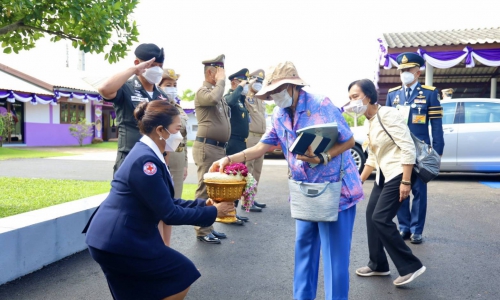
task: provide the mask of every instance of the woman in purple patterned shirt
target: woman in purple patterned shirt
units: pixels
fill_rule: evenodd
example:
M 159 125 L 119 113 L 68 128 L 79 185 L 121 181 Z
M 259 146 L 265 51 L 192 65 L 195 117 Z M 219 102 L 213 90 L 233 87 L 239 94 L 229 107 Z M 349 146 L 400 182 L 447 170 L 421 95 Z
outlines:
M 272 145 L 281 145 L 288 162 L 291 177 L 295 180 L 312 183 L 335 182 L 339 181 L 340 175 L 341 157 L 343 157 L 344 171 L 338 217 L 337 222 L 312 222 L 296 219 L 295 265 L 293 292 L 295 300 L 316 299 L 320 252 L 322 252 L 325 287 L 325 299 L 348 299 L 349 283 L 349 260 L 353 226 L 356 212 L 356 204 L 364 198 L 358 170 L 350 153 L 350 149 L 354 144 L 353 136 L 339 109 L 326 97 L 309 93 L 301 89 L 307 84 L 300 78 L 294 65 L 290 61 L 279 64 L 268 71 L 262 87 L 256 97 L 265 100 L 274 100 L 277 106 L 273 113 L 272 128 L 266 133 L 258 144 L 241 152 L 223 158 L 212 165 L 211 171 L 216 171 L 233 162 L 244 162 L 263 156 Z M 296 131 L 307 126 L 336 122 L 338 126 L 338 141 L 324 155 L 314 156 L 309 152 L 308 156 L 296 155 L 288 151 L 288 146 L 293 144 L 297 136 Z M 308 163 L 319 164 L 312 169 Z

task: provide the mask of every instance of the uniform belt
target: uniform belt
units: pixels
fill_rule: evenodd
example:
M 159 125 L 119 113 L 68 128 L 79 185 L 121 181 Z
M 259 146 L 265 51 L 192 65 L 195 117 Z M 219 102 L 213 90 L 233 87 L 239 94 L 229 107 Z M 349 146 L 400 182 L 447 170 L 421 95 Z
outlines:
M 196 137 L 196 141 L 197 141 L 208 144 L 216 146 L 223 148 L 226 148 L 227 146 L 227 142 L 222 142 L 215 140 L 207 138 L 200 137 Z
M 230 139 L 238 140 L 239 141 L 246 142 L 247 140 L 247 138 L 239 137 L 241 136 L 232 135 L 231 134 Z
M 249 135 L 257 137 L 261 137 L 265 134 L 261 133 L 252 132 L 250 130 Z

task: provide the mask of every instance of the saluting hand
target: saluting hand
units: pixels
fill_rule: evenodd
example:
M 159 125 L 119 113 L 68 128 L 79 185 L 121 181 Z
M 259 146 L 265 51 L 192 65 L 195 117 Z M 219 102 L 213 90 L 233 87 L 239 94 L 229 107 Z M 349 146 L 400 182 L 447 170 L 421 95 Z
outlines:
M 239 86 L 240 86 L 244 87 L 247 83 L 247 81 L 245 80 L 241 80 L 240 84 L 239 82 Z
M 135 66 L 135 70 L 134 74 L 138 75 L 142 75 L 146 70 L 146 69 L 150 68 L 153 64 L 155 60 L 154 56 L 153 58 L 147 61 L 142 62 Z
M 226 76 L 225 73 L 225 69 L 219 67 L 218 69 L 217 67 L 217 73 L 216 71 L 215 79 L 216 81 L 225 80 Z

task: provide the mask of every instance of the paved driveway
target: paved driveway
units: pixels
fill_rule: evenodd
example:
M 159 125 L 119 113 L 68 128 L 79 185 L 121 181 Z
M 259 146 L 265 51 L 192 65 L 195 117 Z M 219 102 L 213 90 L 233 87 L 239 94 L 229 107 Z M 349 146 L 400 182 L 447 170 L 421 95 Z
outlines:
M 429 195 L 428 214 L 423 245 L 409 245 L 427 267 L 427 272 L 407 287 L 395 288 L 391 283 L 397 276 L 397 270 L 391 265 L 392 276 L 380 278 L 359 278 L 354 273 L 355 268 L 366 265 L 368 257 L 365 220 L 366 200 L 358 205 L 353 237 L 351 257 L 351 278 L 350 299 L 422 299 L 426 300 L 443 299 L 500 299 L 500 288 L 497 275 L 500 262 L 499 222 L 500 200 L 500 190 L 486 186 L 478 181 L 500 181 L 499 175 L 482 175 L 444 174 L 429 184 Z M 173 229 L 172 246 L 192 259 L 203 275 L 192 287 L 186 299 L 214 300 L 247 299 L 283 300 L 292 298 L 294 231 L 294 222 L 290 217 L 287 199 L 286 166 L 273 161 L 273 165 L 265 164 L 258 201 L 269 203 L 262 213 L 240 213 L 250 217 L 251 221 L 242 227 L 216 224 L 216 229 L 227 233 L 229 238 L 220 245 L 205 245 L 195 240 L 193 229 L 189 226 L 178 226 Z M 97 264 L 84 251 L 13 282 L 0 286 L 0 299 L 18 300 L 23 299 L 111 299 L 103 276 Z M 70 178 L 109 180 L 113 162 L 106 161 L 43 160 L 15 160 L 0 162 L 0 176 L 5 176 L 5 166 L 16 166 L 8 173 L 23 174 L 28 172 L 41 176 L 55 178 L 59 176 Z M 196 183 L 194 165 L 190 164 L 189 182 Z M 324 299 L 323 283 L 320 279 L 317 299 Z M 365 193 L 369 194 L 373 183 L 372 179 L 364 184 Z

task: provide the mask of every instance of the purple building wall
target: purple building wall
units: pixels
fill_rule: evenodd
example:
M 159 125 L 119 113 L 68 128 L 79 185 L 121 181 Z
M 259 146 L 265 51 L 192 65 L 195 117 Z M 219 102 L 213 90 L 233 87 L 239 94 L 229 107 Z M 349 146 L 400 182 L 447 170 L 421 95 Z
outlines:
M 39 146 L 79 146 L 77 139 L 71 135 L 69 130 L 70 124 L 57 124 L 35 123 L 25 122 L 25 142 L 26 146 L 32 147 Z M 88 137 L 84 139 L 84 144 L 90 144 L 92 140 L 92 137 Z

